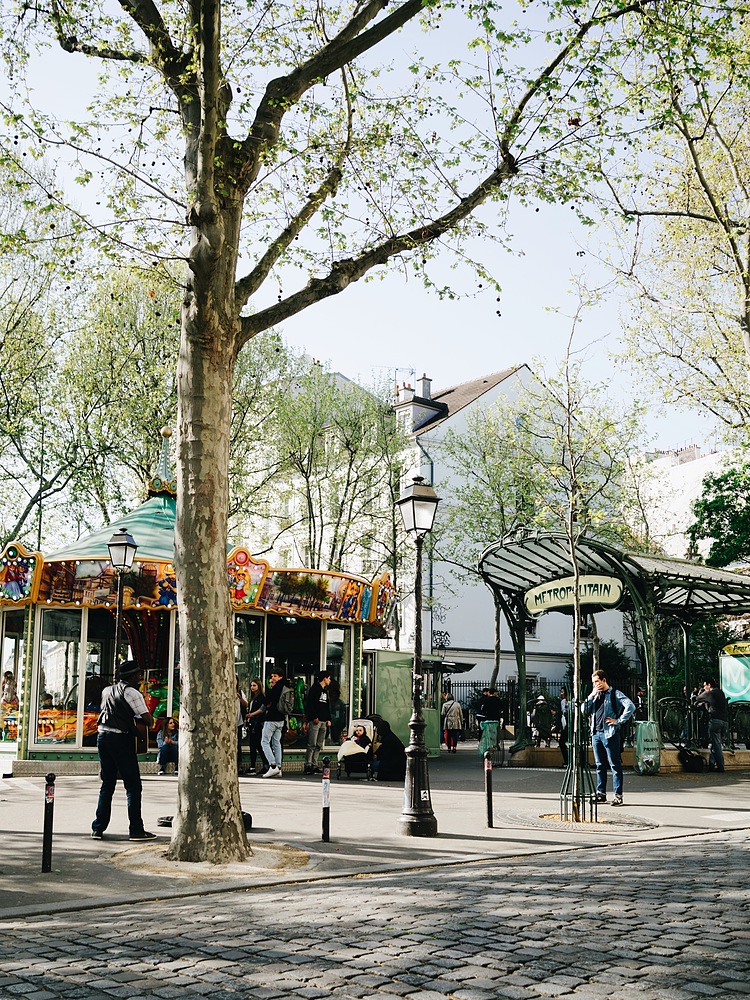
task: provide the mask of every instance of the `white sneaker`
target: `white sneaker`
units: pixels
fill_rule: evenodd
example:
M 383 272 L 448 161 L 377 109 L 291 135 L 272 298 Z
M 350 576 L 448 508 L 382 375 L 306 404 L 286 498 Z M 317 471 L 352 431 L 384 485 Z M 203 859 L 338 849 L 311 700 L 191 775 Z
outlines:
M 273 766 L 260 777 L 264 778 L 268 778 L 272 777 L 281 776 L 282 773 L 280 767 Z

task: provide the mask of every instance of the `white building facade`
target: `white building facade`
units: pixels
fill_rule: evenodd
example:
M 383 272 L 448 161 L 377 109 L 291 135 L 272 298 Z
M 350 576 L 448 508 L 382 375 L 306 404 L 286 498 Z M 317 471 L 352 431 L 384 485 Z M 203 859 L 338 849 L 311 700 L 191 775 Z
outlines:
M 405 478 L 406 484 L 416 475 L 435 487 L 439 496 L 448 496 L 455 487 L 455 474 L 442 457 L 441 444 L 449 430 L 460 436 L 467 428 L 467 420 L 503 401 L 514 401 L 532 376 L 527 366 L 523 365 L 433 392 L 430 379 L 424 376 L 416 382 L 416 388 L 404 384 L 399 390 L 395 410 L 402 429 L 410 433 L 414 442 L 412 465 Z M 475 582 L 460 580 L 451 564 L 432 560 L 426 545 L 423 560 L 423 656 L 474 665 L 464 676 L 469 681 L 489 681 L 493 671 L 495 654 L 495 609 L 491 592 L 478 576 Z M 530 623 L 526 643 L 527 678 L 530 687 L 544 687 L 547 681 L 563 681 L 572 660 L 572 616 L 550 612 Z M 501 626 L 501 663 L 497 679 L 500 683 L 517 676 L 517 665 L 507 624 L 503 619 Z M 600 638 L 624 645 L 622 616 L 616 612 L 604 612 L 595 617 Z M 402 594 L 402 646 L 410 645 L 414 632 L 414 607 L 410 596 Z M 499 539 L 486 538 L 487 545 Z

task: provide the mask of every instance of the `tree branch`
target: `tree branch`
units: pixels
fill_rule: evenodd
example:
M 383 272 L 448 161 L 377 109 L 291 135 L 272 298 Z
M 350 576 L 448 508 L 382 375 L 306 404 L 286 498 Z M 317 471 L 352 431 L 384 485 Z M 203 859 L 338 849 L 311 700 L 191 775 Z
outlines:
M 507 159 L 452 209 L 437 219 L 407 233 L 390 238 L 357 257 L 344 259 L 335 263 L 325 277 L 311 279 L 305 288 L 274 305 L 242 319 L 241 345 L 259 333 L 301 311 L 316 302 L 339 293 L 377 266 L 384 264 L 393 257 L 434 241 L 464 220 L 496 190 L 517 173 L 517 164 L 507 152 Z
M 148 40 L 150 49 L 149 60 L 159 71 L 177 96 L 182 97 L 193 88 L 186 85 L 188 75 L 192 80 L 193 74 L 190 68 L 193 53 L 191 48 L 184 52 L 174 44 L 158 9 L 152 0 L 117 0 L 125 13 L 136 23 Z
M 61 48 L 70 53 L 80 53 L 90 57 L 94 57 L 116 61 L 125 61 L 137 64 L 146 64 L 149 60 L 146 53 L 135 50 L 127 51 L 115 49 L 105 45 L 92 45 L 81 41 L 73 34 L 69 34 L 66 30 L 67 26 L 62 15 L 57 0 L 52 0 L 50 11 L 56 37 Z
M 248 187 L 256 177 L 261 161 L 262 150 L 275 144 L 284 115 L 309 88 L 332 73 L 341 70 L 359 56 L 373 48 L 402 27 L 421 12 L 424 7 L 423 0 L 409 0 L 369 30 L 364 30 L 387 5 L 390 0 L 370 0 L 344 27 L 335 37 L 293 72 L 270 81 L 258 107 L 253 125 L 243 145 L 243 151 L 246 158 L 245 182 Z
M 334 196 L 340 184 L 343 174 L 343 167 L 351 148 L 353 132 L 352 125 L 353 115 L 352 106 L 345 75 L 342 71 L 344 89 L 347 106 L 347 134 L 345 142 L 328 174 L 279 236 L 274 240 L 260 260 L 249 274 L 237 282 L 235 288 L 235 301 L 238 313 L 253 294 L 260 288 L 273 266 L 326 200 Z

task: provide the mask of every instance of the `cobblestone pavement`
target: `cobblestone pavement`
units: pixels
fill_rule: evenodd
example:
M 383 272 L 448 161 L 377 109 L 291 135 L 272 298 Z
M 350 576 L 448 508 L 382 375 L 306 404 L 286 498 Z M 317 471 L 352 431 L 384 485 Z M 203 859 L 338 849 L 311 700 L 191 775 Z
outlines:
M 404 873 L 330 879 L 127 906 L 72 910 L 43 917 L 9 919 L 0 924 L 0 999 L 119 998 L 126 1000 L 209 996 L 214 1000 L 234 998 L 354 998 L 404 997 L 410 1000 L 526 1000 L 549 997 L 679 1000 L 701 997 L 736 998 L 750 996 L 749 846 L 746 831 L 730 831 L 659 842 L 592 848 L 499 862 L 470 861 L 458 866 L 435 866 Z

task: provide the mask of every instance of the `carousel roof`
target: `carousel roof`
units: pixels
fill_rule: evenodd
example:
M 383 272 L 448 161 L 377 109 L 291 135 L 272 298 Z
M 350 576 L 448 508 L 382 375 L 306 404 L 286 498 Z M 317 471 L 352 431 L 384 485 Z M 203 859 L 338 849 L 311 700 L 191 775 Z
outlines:
M 174 559 L 174 542 L 176 507 L 175 497 L 170 496 L 153 496 L 138 508 L 92 533 L 45 557 L 45 562 L 76 560 L 109 560 L 107 543 L 116 529 L 123 528 L 128 530 L 138 546 L 136 555 L 137 561 L 155 561 L 172 563 Z

